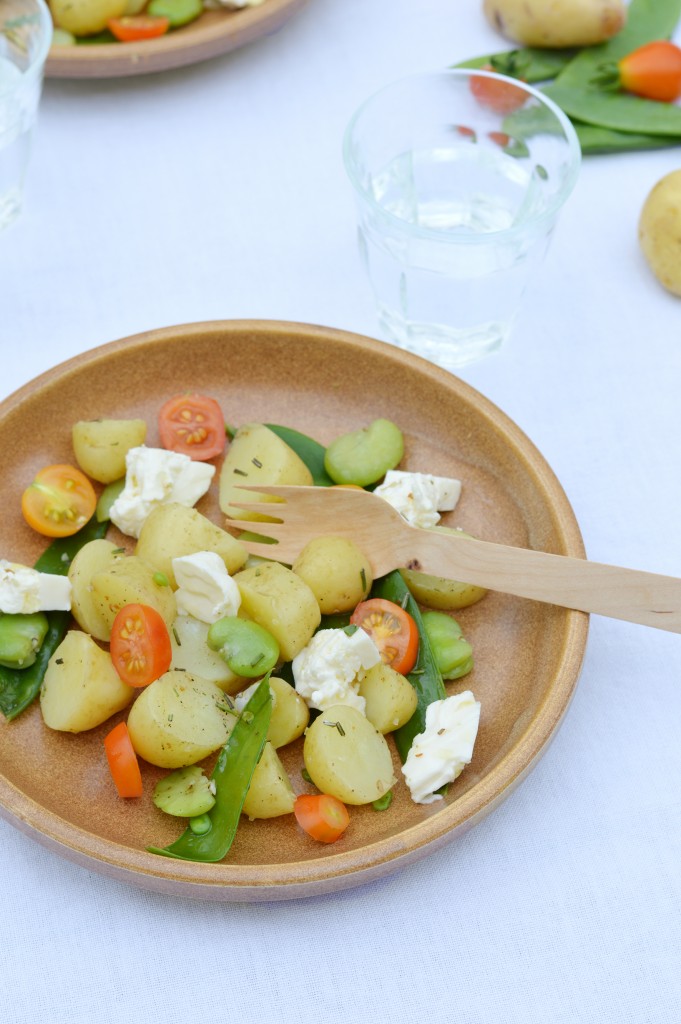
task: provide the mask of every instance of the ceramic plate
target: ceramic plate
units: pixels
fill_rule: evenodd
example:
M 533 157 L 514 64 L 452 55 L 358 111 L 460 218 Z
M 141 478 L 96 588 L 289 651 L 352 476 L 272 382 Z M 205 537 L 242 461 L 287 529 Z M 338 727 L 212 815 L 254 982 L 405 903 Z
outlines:
M 573 512 L 551 469 L 523 433 L 501 411 L 459 379 L 410 354 L 369 338 L 321 327 L 273 322 L 227 321 L 162 329 L 109 344 L 76 357 L 39 377 L 0 404 L 0 478 L 3 482 L 3 514 L 0 530 L 0 556 L 32 565 L 45 545 L 24 523 L 19 508 L 21 492 L 42 465 L 73 461 L 69 429 L 77 419 L 145 417 L 149 427 L 147 445 L 157 445 L 156 414 L 165 399 L 181 391 L 207 392 L 219 399 L 229 424 L 263 421 L 290 425 L 324 442 L 384 415 L 399 424 L 406 437 L 405 467 L 462 479 L 463 495 L 451 522 L 484 539 L 583 558 L 584 548 Z M 586 641 L 588 616 L 491 592 L 480 603 L 456 615 L 474 648 L 475 669 L 449 691 L 471 688 L 482 704 L 480 729 L 473 760 L 442 801 L 426 806 L 414 805 L 401 781 L 390 809 L 352 808 L 351 828 L 331 847 L 313 842 L 298 829 L 291 815 L 267 822 L 243 820 L 228 858 L 220 864 L 201 865 L 158 857 L 144 851 L 147 844 L 166 845 L 179 835 L 183 826 L 151 805 L 151 791 L 161 771 L 144 764 L 145 797 L 127 802 L 116 797 L 103 754 L 102 739 L 122 715 L 80 736 L 49 731 L 36 704 L 11 723 L 0 721 L 0 811 L 11 822 L 53 850 L 90 869 L 152 890 L 223 901 L 284 899 L 337 890 L 374 879 L 411 862 L 460 835 L 498 805 L 535 764 L 559 724 L 576 685 Z M 305 792 L 300 741 L 280 752 L 296 792 Z M 220 523 L 214 496 L 207 495 L 197 507 Z M 112 528 L 110 535 L 118 544 L 127 541 Z
M 50 78 L 100 78 L 121 77 L 162 71 L 197 63 L 234 50 L 278 29 L 305 4 L 308 0 L 265 0 L 261 5 L 236 10 L 208 11 L 195 21 L 158 39 L 126 44 L 117 43 L 68 46 L 53 46 L 48 57 L 45 73 Z

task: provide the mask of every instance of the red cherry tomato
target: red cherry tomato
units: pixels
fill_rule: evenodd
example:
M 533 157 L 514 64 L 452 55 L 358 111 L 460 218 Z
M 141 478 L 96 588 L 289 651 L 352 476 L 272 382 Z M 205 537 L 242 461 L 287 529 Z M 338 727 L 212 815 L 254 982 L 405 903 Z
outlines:
M 197 394 L 183 394 L 174 397 L 164 404 L 159 414 L 159 428 L 162 446 L 167 449 L 179 452 L 199 461 L 203 461 L 213 458 L 223 451 L 226 441 L 225 421 L 220 407 L 217 401 L 209 397 Z
M 145 687 L 168 671 L 172 658 L 171 642 L 167 626 L 159 612 L 150 606 L 139 604 L 128 604 L 117 613 L 112 626 L 110 642 L 110 654 L 117 673 L 126 684 L 138 688 Z
M 362 628 L 372 639 L 378 648 L 383 662 L 387 664 L 399 673 L 406 674 L 413 668 L 417 660 L 419 640 L 418 628 L 413 617 L 399 605 L 382 598 L 374 598 L 358 604 L 349 621 Z
M 335 842 L 344 833 L 350 821 L 349 814 L 345 805 L 335 797 L 324 794 L 304 794 L 297 797 L 294 806 L 294 813 L 300 827 L 315 840 L 326 843 Z
M 525 90 L 514 84 L 510 78 L 502 80 L 481 75 L 473 75 L 470 79 L 470 90 L 481 105 L 501 114 L 508 114 L 522 107 L 528 98 L 528 94 Z M 492 65 L 486 65 L 480 70 L 493 71 Z
M 104 745 L 110 771 L 120 797 L 128 798 L 141 796 L 143 792 L 142 779 L 138 761 L 129 734 L 126 723 L 121 721 L 105 738 Z

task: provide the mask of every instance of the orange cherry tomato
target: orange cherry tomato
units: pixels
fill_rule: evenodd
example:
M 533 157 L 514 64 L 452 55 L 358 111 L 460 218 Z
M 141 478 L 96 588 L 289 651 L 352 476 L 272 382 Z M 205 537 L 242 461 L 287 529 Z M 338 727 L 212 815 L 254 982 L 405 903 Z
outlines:
M 380 652 L 382 661 L 401 674 L 407 674 L 414 667 L 418 655 L 419 635 L 416 623 L 412 616 L 397 604 L 382 598 L 373 598 L 357 605 L 349 621 L 362 628 L 373 640 Z
M 120 609 L 113 622 L 110 641 L 110 653 L 115 668 L 120 678 L 128 685 L 138 688 L 145 687 L 169 670 L 172 658 L 171 641 L 166 623 L 158 611 L 150 606 L 139 604 L 129 604 Z
M 198 461 L 203 461 L 213 458 L 223 451 L 226 441 L 225 421 L 220 407 L 217 401 L 209 397 L 197 394 L 183 394 L 174 397 L 164 404 L 159 414 L 159 429 L 162 445 L 167 449 L 185 454 Z
M 660 40 L 643 45 L 620 60 L 617 65 L 620 87 L 628 92 L 648 99 L 666 102 L 673 102 L 681 96 L 681 48 L 668 40 Z
M 331 843 L 339 839 L 346 829 L 350 820 L 349 814 L 345 805 L 335 797 L 324 794 L 304 794 L 297 797 L 294 806 L 294 813 L 297 821 L 301 828 L 315 840 L 326 843 Z
M 29 525 L 44 536 L 55 537 L 65 537 L 73 535 L 87 523 L 94 513 L 97 501 L 96 493 L 89 479 L 78 469 L 69 465 L 58 464 L 43 468 L 22 495 L 21 507 L 24 518 Z
M 140 797 L 143 792 L 142 778 L 137 757 L 125 722 L 121 722 L 105 737 L 104 745 L 110 771 L 120 797 Z
M 503 81 L 480 75 L 475 75 L 470 78 L 470 88 L 471 92 L 481 105 L 501 114 L 508 114 L 522 107 L 527 100 L 528 94 L 525 90 L 514 84 L 511 80 Z M 486 65 L 481 69 L 487 71 L 493 71 L 492 65 Z
M 108 19 L 107 27 L 119 42 L 132 42 L 146 40 L 160 37 L 168 31 L 170 23 L 168 18 L 164 16 L 140 15 L 131 15 L 118 18 Z

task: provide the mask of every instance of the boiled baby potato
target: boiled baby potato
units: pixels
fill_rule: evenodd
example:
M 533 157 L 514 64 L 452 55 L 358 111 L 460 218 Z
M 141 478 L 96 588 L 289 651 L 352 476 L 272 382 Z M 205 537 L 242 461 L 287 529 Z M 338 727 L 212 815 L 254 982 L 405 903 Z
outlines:
M 681 170 L 676 170 L 662 178 L 654 187 L 645 201 L 639 220 L 639 241 L 646 260 L 660 283 L 674 295 L 681 296 Z
M 461 609 L 476 603 L 484 597 L 487 591 L 481 587 L 406 569 L 399 569 L 400 573 L 415 600 L 428 608 L 445 611 Z M 438 532 L 447 533 L 460 537 L 470 537 L 470 535 L 460 530 L 437 526 L 432 529 Z
M 41 688 L 40 703 L 43 718 L 47 726 L 56 730 L 77 733 L 94 728 L 128 705 L 137 691 L 123 682 L 118 675 L 108 654 L 85 632 L 69 631 L 50 659 Z
M 150 763 L 163 768 L 179 768 L 198 762 L 225 744 L 236 720 L 222 691 L 213 683 L 186 672 L 171 670 L 141 691 L 130 710 L 127 723 L 133 747 L 138 755 Z
M 305 547 L 292 566 L 292 570 L 309 586 L 316 598 L 322 615 L 349 611 L 366 598 L 374 581 L 370 563 L 364 554 L 351 540 L 340 537 L 323 536 L 313 539 Z
M 107 23 L 110 18 L 117 18 L 123 15 L 126 11 L 128 0 L 49 0 L 53 18 L 57 26 L 72 33 L 77 36 L 85 36 L 97 33 L 107 28 Z
M 146 437 L 147 426 L 144 420 L 117 420 L 103 419 L 91 421 L 79 421 L 72 427 L 72 442 L 76 460 L 80 468 L 91 478 L 105 484 L 121 479 L 126 475 L 126 455 L 130 449 L 142 445 Z
M 154 608 L 160 613 L 167 625 L 171 625 L 176 616 L 176 602 L 174 594 L 168 583 L 162 580 L 152 567 L 135 555 L 123 557 L 108 568 L 94 574 L 91 581 L 93 606 L 108 630 L 108 636 L 101 639 L 109 639 L 111 627 L 118 611 L 127 604 L 136 603 L 148 605 Z
M 271 818 L 293 812 L 295 797 L 289 778 L 275 750 L 270 742 L 266 742 L 250 783 L 241 812 L 250 818 Z
M 69 568 L 68 575 L 72 588 L 71 603 L 73 616 L 80 627 L 96 639 L 106 641 L 110 639 L 111 623 L 95 604 L 92 583 L 93 576 L 107 570 L 120 563 L 125 556 L 121 549 L 111 542 L 104 539 L 96 539 L 85 544 L 76 554 Z
M 177 586 L 172 567 L 172 559 L 202 551 L 216 552 L 222 559 L 231 575 L 244 565 L 248 557 L 245 549 L 235 538 L 213 523 L 194 508 L 188 508 L 177 503 L 166 503 L 154 508 L 143 524 L 135 550 L 136 555 L 165 574 L 173 588 Z
M 378 664 L 367 670 L 359 685 L 359 695 L 366 699 L 365 716 L 383 735 L 401 727 L 412 717 L 417 705 L 417 693 L 407 678 L 382 662 Z
M 265 562 L 259 565 L 243 570 L 233 577 L 239 588 L 242 601 L 240 613 L 248 617 L 270 632 L 278 644 L 283 661 L 291 661 L 308 643 L 321 620 L 321 614 L 314 594 L 305 582 L 291 570 L 276 562 Z
M 381 797 L 396 783 L 390 750 L 384 737 L 362 713 L 347 705 L 335 705 L 322 712 L 307 730 L 303 750 L 305 767 L 315 786 L 324 793 L 334 796 L 345 803 L 353 805 L 369 804 Z
M 183 669 L 196 674 L 218 686 L 225 693 L 234 694 L 243 688 L 244 680 L 230 669 L 220 654 L 209 648 L 207 640 L 209 625 L 191 616 L 180 614 L 175 618 L 170 631 L 172 654 L 171 669 Z
M 283 679 L 274 676 L 269 678 L 269 684 L 273 699 L 270 723 L 268 729 L 267 738 L 274 748 L 278 748 L 292 742 L 303 734 L 309 722 L 309 709 L 306 703 L 293 687 Z
M 559 48 L 588 46 L 604 42 L 619 32 L 625 24 L 627 12 L 626 4 L 621 0 L 484 0 L 483 9 L 489 23 L 505 37 L 526 46 L 542 48 Z
M 294 451 L 276 434 L 263 424 L 249 424 L 240 428 L 232 441 L 222 466 L 219 482 L 219 506 L 228 517 L 242 520 L 261 521 L 267 517 L 232 506 L 235 501 L 254 502 L 265 501 L 270 502 L 277 501 L 273 496 L 244 490 L 243 485 L 253 486 L 270 484 L 311 485 L 313 480 L 310 470 Z

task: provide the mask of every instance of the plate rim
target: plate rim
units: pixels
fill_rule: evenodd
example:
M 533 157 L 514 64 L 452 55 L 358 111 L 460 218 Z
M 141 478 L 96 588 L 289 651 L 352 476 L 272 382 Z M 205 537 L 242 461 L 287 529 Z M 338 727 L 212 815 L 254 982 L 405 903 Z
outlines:
M 76 46 L 51 46 L 45 66 L 44 76 L 49 79 L 101 79 L 127 77 L 165 71 L 196 64 L 230 52 L 278 30 L 311 0 L 265 0 L 261 5 L 222 11 L 205 11 L 197 21 L 159 38 L 135 43 L 110 43 Z
M 134 850 L 79 828 L 30 798 L 5 776 L 0 774 L 0 816 L 68 860 L 141 888 L 190 897 L 233 902 L 290 899 L 355 887 L 418 860 L 472 827 L 500 804 L 531 771 L 556 734 L 576 690 L 585 653 L 590 617 L 582 612 L 561 610 L 565 620 L 560 663 L 550 688 L 517 743 L 479 781 L 453 803 L 396 834 L 353 850 L 327 854 L 323 858 L 267 865 L 230 865 L 229 861 L 206 865 L 158 857 L 142 849 Z M 119 353 L 208 332 L 225 332 L 290 336 L 293 331 L 303 339 L 332 338 L 348 346 L 372 350 L 467 396 L 512 443 L 548 495 L 566 554 L 585 558 L 584 544 L 574 511 L 556 475 L 532 441 L 508 415 L 468 383 L 416 355 L 379 340 L 350 331 L 294 321 L 241 319 L 200 321 L 148 330 L 99 345 L 69 358 L 42 372 L 0 401 L 0 421 L 43 388 L 65 383 L 69 376 L 97 362 L 117 357 Z

